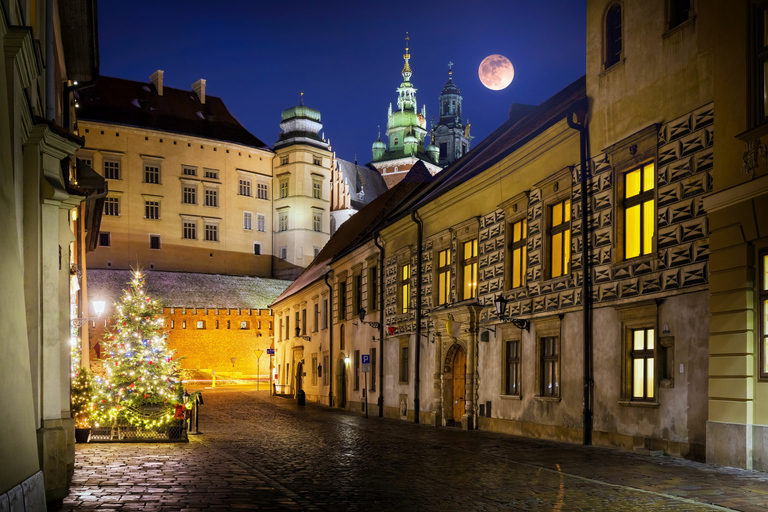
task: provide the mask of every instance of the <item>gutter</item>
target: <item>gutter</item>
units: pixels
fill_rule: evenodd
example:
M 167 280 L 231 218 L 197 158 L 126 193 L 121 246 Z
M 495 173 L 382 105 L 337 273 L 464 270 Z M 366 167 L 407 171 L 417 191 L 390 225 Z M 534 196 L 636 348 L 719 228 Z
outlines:
M 376 231 L 373 238 L 374 243 L 379 250 L 379 284 L 378 288 L 379 296 L 379 338 L 380 346 L 379 379 L 378 414 L 379 417 L 383 417 L 384 397 L 384 373 L 383 369 L 384 363 L 384 349 L 383 345 L 384 337 L 384 270 L 385 250 L 383 246 L 379 244 L 380 233 Z
M 592 376 L 592 361 L 593 353 L 591 314 L 592 305 L 591 288 L 591 270 L 589 256 L 589 247 L 590 235 L 588 219 L 588 191 L 587 142 L 588 130 L 586 125 L 587 107 L 587 97 L 572 108 L 566 119 L 569 127 L 579 131 L 580 139 L 580 161 L 581 177 L 580 182 L 581 204 L 582 252 L 582 276 L 583 342 L 583 356 L 584 360 L 583 377 L 583 445 L 592 445 L 593 415 L 593 402 L 594 382 Z M 572 120 L 574 114 L 579 122 L 578 124 Z
M 331 315 L 333 300 L 333 287 L 328 281 L 331 270 L 324 275 L 325 284 L 329 287 L 329 309 L 326 311 L 329 330 L 329 367 L 326 369 L 329 374 L 329 392 L 328 396 L 329 400 L 329 407 L 333 407 L 333 395 L 332 391 L 333 385 L 333 375 L 332 371 L 333 361 L 333 334 L 332 313 Z
M 422 240 L 423 238 L 423 222 L 419 219 L 415 210 L 411 214 L 411 218 L 417 225 L 417 254 L 416 277 L 417 281 L 416 288 L 416 336 L 414 392 L 414 423 L 419 424 L 420 404 L 419 394 L 420 392 L 420 372 L 421 320 L 421 296 L 422 280 L 421 273 L 423 254 Z

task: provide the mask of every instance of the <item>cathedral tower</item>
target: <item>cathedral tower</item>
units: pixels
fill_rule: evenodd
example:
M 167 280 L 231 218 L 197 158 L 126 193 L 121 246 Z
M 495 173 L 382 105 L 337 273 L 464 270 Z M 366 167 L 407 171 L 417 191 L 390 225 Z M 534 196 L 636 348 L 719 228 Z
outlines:
M 448 80 L 439 97 L 439 122 L 432 127 L 430 135 L 432 145 L 436 146 L 438 154 L 438 163 L 442 168 L 459 159 L 468 152 L 471 139 L 469 132 L 470 125 L 462 123 L 462 99 L 459 88 L 455 85 L 452 79 L 452 62 L 449 62 Z
M 388 146 L 379 138 L 372 146 L 373 159 L 371 163 L 382 175 L 385 181 L 390 188 L 402 179 L 418 160 L 422 160 L 433 175 L 441 169 L 433 158 L 424 148 L 424 139 L 427 134 L 426 125 L 426 110 L 424 104 L 419 113 L 415 96 L 416 90 L 410 82 L 412 71 L 410 67 L 409 39 L 406 35 L 406 48 L 403 57 L 405 62 L 402 72 L 403 81 L 398 88 L 397 110 L 393 112 L 391 103 L 389 107 L 386 135 L 388 140 Z

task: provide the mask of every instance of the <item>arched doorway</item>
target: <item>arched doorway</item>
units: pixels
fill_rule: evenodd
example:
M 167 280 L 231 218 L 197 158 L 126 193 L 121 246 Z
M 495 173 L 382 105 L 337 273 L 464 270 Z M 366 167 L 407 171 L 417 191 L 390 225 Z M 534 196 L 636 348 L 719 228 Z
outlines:
M 455 422 L 460 423 L 465 412 L 465 394 L 466 372 L 466 352 L 463 347 L 459 347 L 454 354 L 452 368 L 453 406 L 452 417 Z
M 346 408 L 347 402 L 347 365 L 345 361 L 346 356 L 341 352 L 336 364 L 336 405 L 341 408 Z

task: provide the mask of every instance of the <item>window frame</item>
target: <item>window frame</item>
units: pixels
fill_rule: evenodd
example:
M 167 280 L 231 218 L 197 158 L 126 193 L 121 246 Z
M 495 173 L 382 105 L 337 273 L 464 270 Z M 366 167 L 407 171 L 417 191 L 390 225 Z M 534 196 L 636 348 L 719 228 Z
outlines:
M 284 212 L 278 212 L 278 232 L 281 232 L 288 231 L 288 212 L 286 211 Z
M 215 242 L 219 242 L 219 233 L 218 224 L 206 222 L 204 224 L 204 241 Z
M 657 246 L 657 212 L 658 206 L 656 200 L 657 180 L 657 173 L 655 161 L 649 161 L 638 165 L 632 166 L 625 170 L 621 171 L 620 192 L 621 196 L 621 211 L 622 217 L 620 227 L 622 231 L 621 244 L 621 256 L 624 261 L 647 256 L 654 254 Z M 628 256 L 628 247 L 630 230 L 627 223 L 629 218 L 628 210 L 639 206 L 639 254 Z M 631 197 L 627 198 L 627 176 L 639 171 L 640 181 L 640 191 Z M 644 209 L 649 202 L 652 212 L 652 219 L 650 247 L 645 248 L 645 230 L 646 218 Z M 650 166 L 653 186 L 649 190 L 644 190 L 646 179 L 646 170 Z
M 460 266 L 461 272 L 461 292 L 462 300 L 469 300 L 477 298 L 478 290 L 478 282 L 479 242 L 477 237 L 460 241 L 461 253 L 461 262 Z M 475 281 L 467 283 L 467 270 L 470 269 L 470 280 L 473 276 Z M 466 252 L 469 244 L 473 254 L 467 258 Z M 469 284 L 469 297 L 467 294 Z
M 503 379 L 501 392 L 503 396 L 519 397 L 522 396 L 521 389 L 521 369 L 522 341 L 520 338 L 504 339 L 504 344 L 502 348 L 504 352 L 502 359 L 502 371 Z M 510 386 L 510 372 L 514 366 L 514 381 L 513 386 Z M 516 345 L 516 351 L 513 355 L 510 352 L 511 345 Z
M 218 208 L 219 206 L 219 198 L 218 189 L 209 187 L 205 187 L 204 194 L 204 206 Z
M 370 265 L 367 269 L 367 303 L 369 312 L 378 311 L 378 289 L 379 285 L 377 271 L 377 265 Z
M 571 271 L 572 257 L 571 251 L 572 219 L 572 205 L 570 195 L 563 197 L 559 197 L 548 203 L 546 207 L 547 217 L 547 263 L 546 272 L 548 279 L 555 279 L 562 278 L 569 275 Z M 555 237 L 562 234 L 560 248 L 560 256 L 561 266 L 559 270 L 560 274 L 554 275 L 554 264 L 553 260 L 555 245 Z M 556 225 L 553 224 L 554 220 L 555 208 L 560 206 L 562 207 L 561 218 L 561 222 Z
M 111 234 L 110 232 L 106 232 L 100 231 L 99 234 L 98 246 L 101 247 L 111 247 Z M 102 243 L 105 239 L 107 243 L 105 244 Z
M 161 236 L 160 234 L 156 234 L 150 233 L 149 236 L 149 241 L 150 239 L 149 246 L 150 250 L 161 250 L 162 248 Z M 154 243 L 155 239 L 157 247 L 153 247 Z
M 435 250 L 435 265 L 436 273 L 434 290 L 435 294 L 435 303 L 437 306 L 446 305 L 451 303 L 451 275 L 452 267 L 451 248 L 448 247 Z M 441 285 L 443 285 L 444 289 L 441 294 Z M 441 259 L 445 254 L 445 260 Z
M 347 301 L 348 295 L 346 275 L 340 276 L 338 284 L 338 301 L 337 306 L 338 320 L 341 321 L 346 320 L 347 312 Z
M 246 197 L 252 197 L 252 179 L 245 177 L 238 177 L 238 195 Z
M 316 212 L 312 212 L 312 230 L 315 232 L 322 232 L 322 212 L 318 212 L 314 211 Z
M 104 203 L 103 216 L 120 216 L 120 197 L 110 196 L 105 198 Z
M 149 200 L 145 198 L 145 213 L 144 218 L 148 220 L 160 220 L 160 200 L 156 199 Z
M 519 288 L 525 286 L 526 282 L 527 260 L 527 238 L 528 228 L 526 215 L 512 220 L 509 224 L 509 281 L 509 289 Z M 520 263 L 519 268 L 515 268 L 515 253 L 520 250 Z M 515 228 L 520 224 L 520 237 L 516 239 L 516 235 Z M 519 277 L 519 281 L 516 285 L 515 277 Z
M 606 8 L 603 23 L 603 69 L 606 70 L 622 62 L 624 55 L 624 39 L 623 30 L 624 26 L 623 19 L 624 11 L 622 2 L 617 1 L 609 4 Z M 610 28 L 611 21 L 616 21 L 615 26 Z M 615 12 L 614 8 L 618 8 L 618 13 Z M 618 35 L 618 44 L 615 42 Z
M 399 364 L 399 384 L 406 384 L 409 382 L 410 372 L 410 365 L 409 342 L 407 338 L 400 341 L 398 358 Z
M 288 197 L 289 195 L 289 186 L 288 179 L 280 179 L 279 182 L 279 199 L 283 199 Z
M 253 229 L 253 212 L 247 211 L 243 211 L 243 229 L 245 230 L 252 231 Z
M 538 337 L 539 367 L 539 383 L 538 396 L 544 398 L 551 399 L 560 397 L 560 336 L 550 335 Z M 548 392 L 548 383 L 552 383 L 552 390 Z M 548 354 L 548 347 L 552 346 L 552 352 Z
M 399 314 L 407 314 L 410 309 L 410 292 L 411 270 L 410 258 L 407 262 L 398 265 L 398 276 L 397 280 L 398 284 L 398 306 L 397 310 Z
M 161 166 L 160 162 L 144 162 L 143 169 L 143 183 L 150 184 L 162 184 L 161 177 Z
M 102 164 L 103 176 L 105 179 L 116 180 L 122 180 L 122 170 L 121 159 L 116 158 L 104 157 Z
M 758 280 L 759 319 L 758 320 L 759 326 L 759 347 L 758 354 L 759 358 L 758 371 L 758 377 L 759 381 L 768 381 L 768 249 L 764 249 L 758 252 L 759 262 L 758 268 L 760 277 Z
M 318 180 L 313 180 L 312 185 L 312 195 L 314 199 L 322 199 L 322 182 Z
M 261 256 L 262 254 L 262 250 L 261 243 L 259 242 L 253 242 L 254 252 L 253 252 L 255 256 Z
M 197 205 L 197 185 L 185 183 L 186 184 L 182 184 L 182 204 L 186 204 Z
M 655 403 L 658 399 L 658 384 L 659 380 L 657 375 L 656 346 L 658 343 L 658 337 L 655 327 L 642 327 L 638 328 L 630 328 L 627 330 L 629 337 L 628 343 L 630 347 L 629 355 L 630 375 L 629 379 L 630 389 L 629 399 L 633 402 L 646 402 Z M 639 397 L 635 396 L 635 377 L 636 367 L 635 362 L 639 360 L 644 361 L 643 396 Z M 642 331 L 644 342 L 644 348 L 638 349 L 634 347 L 635 334 Z M 653 333 L 653 347 L 648 349 L 648 335 L 649 331 Z M 648 368 L 651 368 L 653 375 L 649 376 Z M 648 359 L 652 360 L 648 366 Z
M 182 239 L 191 240 L 197 240 L 197 221 L 191 220 L 182 220 Z M 191 233 L 192 236 L 186 236 Z

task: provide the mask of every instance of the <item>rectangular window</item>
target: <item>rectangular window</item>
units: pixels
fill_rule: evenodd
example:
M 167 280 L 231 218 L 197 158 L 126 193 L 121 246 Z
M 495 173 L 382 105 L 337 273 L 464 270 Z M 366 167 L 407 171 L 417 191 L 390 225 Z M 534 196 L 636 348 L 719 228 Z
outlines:
M 218 242 L 218 225 L 214 224 L 205 224 L 205 240 L 207 241 Z
M 278 231 L 282 232 L 288 230 L 288 213 L 286 212 L 280 212 L 278 215 Z
M 359 273 L 353 277 L 354 289 L 355 296 L 354 299 L 355 303 L 354 305 L 353 316 L 358 314 L 363 308 L 363 302 L 362 277 Z
M 239 189 L 238 194 L 242 196 L 251 196 L 251 180 L 247 179 L 239 178 Z
M 145 219 L 151 219 L 156 220 L 160 218 L 159 211 L 159 201 L 145 201 Z
M 280 259 L 287 260 L 287 247 L 280 247 L 279 250 L 279 256 L 278 256 Z
M 287 155 L 281 157 L 281 165 L 287 165 L 289 162 L 289 160 Z
M 313 181 L 312 189 L 313 193 L 313 198 L 317 199 L 321 199 L 322 197 L 322 186 L 321 182 L 317 181 Z
M 193 240 L 197 238 L 196 233 L 197 223 L 193 221 L 183 221 L 182 239 L 191 239 Z
M 219 179 L 219 170 L 213 169 L 204 169 L 204 176 L 205 178 L 214 179 Z
M 266 222 L 265 215 L 261 214 L 257 214 L 257 230 L 261 232 L 265 232 L 266 230 Z
M 506 360 L 504 393 L 507 395 L 520 395 L 520 340 L 506 341 Z
M 258 199 L 263 199 L 267 200 L 268 198 L 268 188 L 266 184 L 260 183 L 257 186 L 257 195 Z
M 106 197 L 104 203 L 104 209 L 103 214 L 106 216 L 120 216 L 119 209 L 120 211 L 119 204 L 119 198 L 115 197 Z
M 653 246 L 655 219 L 654 195 L 655 179 L 654 164 L 653 163 L 634 169 L 624 174 L 624 199 L 623 203 L 624 217 L 624 258 L 629 259 L 651 253 Z
M 321 165 L 322 161 L 321 157 L 313 155 L 313 164 L 319 166 Z
M 105 247 L 109 247 L 111 244 L 110 232 L 100 232 L 99 235 L 99 246 Z
M 287 198 L 288 196 L 288 181 L 286 180 L 282 180 L 279 184 L 279 196 L 282 200 L 282 198 Z
M 104 174 L 104 178 L 108 179 L 121 180 L 121 166 L 119 161 L 105 160 L 103 163 Z
M 193 176 L 197 176 L 197 169 L 196 167 L 186 166 L 182 166 L 182 175 Z
M 338 287 L 338 314 L 339 320 L 343 320 L 346 318 L 347 296 L 347 284 L 345 280 L 340 280 Z
M 261 245 L 259 242 L 255 242 L 253 243 L 254 255 L 260 255 L 262 254 Z
M 241 321 L 240 324 L 240 329 L 242 330 L 246 330 L 250 327 L 248 327 L 248 322 L 246 321 Z
M 186 185 L 182 187 L 182 204 L 196 204 L 196 195 L 197 187 L 195 186 Z
M 450 271 L 451 260 L 450 249 L 446 249 L 438 252 L 437 261 L 437 284 L 436 288 L 437 292 L 437 305 L 443 305 L 450 302 L 450 292 L 451 270 Z
M 314 311 L 313 318 L 314 318 L 313 327 L 313 332 L 318 332 L 319 328 L 319 304 L 315 303 L 313 307 Z
M 654 354 L 655 342 L 654 329 L 651 328 L 647 329 L 631 329 L 632 343 L 631 357 L 632 373 L 632 400 L 647 401 L 653 401 L 655 396 L 655 387 Z
M 474 298 L 477 296 L 477 264 L 478 243 L 477 238 L 463 243 L 463 259 L 462 263 L 463 277 L 463 300 Z
M 540 340 L 540 364 L 541 380 L 540 395 L 547 397 L 555 397 L 559 396 L 559 349 L 558 351 L 559 338 L 555 337 L 542 337 Z
M 285 320 L 285 329 L 286 327 L 285 334 L 285 339 L 289 339 L 293 336 L 291 336 L 290 327 L 290 314 L 287 314 Z
M 327 299 L 323 299 L 322 321 L 322 329 L 327 329 L 328 325 L 328 299 L 326 298 Z
M 370 311 L 374 311 L 378 310 L 378 285 L 377 266 L 370 266 L 368 272 L 368 280 L 367 284 L 368 294 L 368 308 Z
M 768 121 L 768 4 L 762 2 L 751 7 L 754 21 L 754 28 L 753 32 L 754 42 L 752 45 L 753 65 L 753 78 L 752 89 L 754 96 L 754 109 L 753 126 L 758 126 Z
M 400 351 L 400 369 L 399 376 L 400 382 L 408 382 L 409 374 L 409 348 L 406 344 L 406 346 L 401 346 Z
M 160 184 L 160 169 L 159 165 L 155 164 L 145 164 L 144 169 L 144 182 L 152 184 Z
M 550 248 L 550 277 L 553 278 L 565 275 L 569 272 L 570 254 L 570 198 L 550 206 L 549 210 L 550 228 L 549 234 Z
M 306 335 L 307 317 L 307 313 L 306 309 L 302 309 L 301 317 L 302 335 Z
M 526 261 L 527 223 L 527 219 L 522 219 L 512 224 L 511 233 L 511 242 L 510 246 L 511 260 L 510 271 L 511 283 L 511 288 L 516 288 L 521 286 L 525 283 Z
M 329 356 L 328 354 L 324 354 L 323 359 L 323 367 L 326 371 L 323 371 L 323 385 L 327 386 L 329 382 L 329 374 L 328 370 L 329 366 Z
M 354 354 L 354 390 L 358 390 L 360 386 L 360 369 L 361 371 L 360 362 L 360 351 L 355 349 Z
M 160 250 L 161 246 L 161 239 L 160 235 L 155 234 L 151 234 L 149 235 L 150 239 L 150 249 Z
M 248 230 L 252 230 L 253 228 L 252 217 L 252 212 L 244 211 L 243 214 L 243 229 Z
M 408 312 L 410 295 L 410 264 L 406 264 L 400 267 L 400 277 L 399 281 L 400 289 L 400 302 L 399 313 L 403 314 Z
M 318 359 L 316 354 L 313 354 L 311 359 L 312 363 L 311 376 L 312 374 L 312 385 L 317 385 L 318 367 Z
M 370 351 L 370 391 L 376 391 L 376 348 L 371 348 Z
M 768 380 L 768 251 L 765 251 L 760 254 L 760 276 L 759 281 L 760 285 L 759 290 L 760 339 L 759 354 L 760 361 L 759 368 L 759 376 L 760 380 Z
M 321 232 L 322 224 L 322 213 L 317 212 L 313 212 L 313 231 L 317 232 Z
M 205 189 L 205 206 L 218 207 L 218 190 L 214 189 Z
M 691 0 L 670 0 L 670 15 L 669 28 L 671 29 L 678 26 L 690 18 Z

